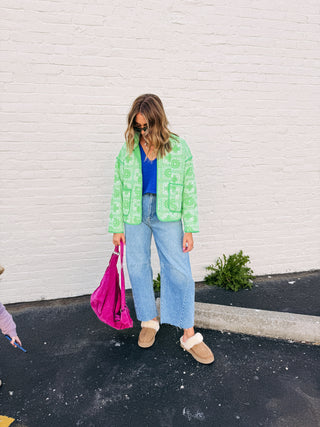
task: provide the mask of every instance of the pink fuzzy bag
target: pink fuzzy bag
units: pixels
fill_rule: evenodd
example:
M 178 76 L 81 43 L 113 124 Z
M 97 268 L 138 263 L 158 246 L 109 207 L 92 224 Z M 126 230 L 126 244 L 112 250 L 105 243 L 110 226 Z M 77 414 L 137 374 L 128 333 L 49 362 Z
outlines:
M 119 286 L 119 275 L 117 265 L 119 254 L 119 246 L 115 246 L 114 251 L 110 259 L 109 264 L 106 270 L 98 288 L 92 293 L 90 301 L 93 310 L 101 321 L 118 330 L 122 329 L 131 328 L 133 325 L 129 310 L 126 304 L 125 295 L 125 283 L 123 267 L 123 260 L 124 246 L 121 240 L 120 245 L 121 275 L 121 290 Z

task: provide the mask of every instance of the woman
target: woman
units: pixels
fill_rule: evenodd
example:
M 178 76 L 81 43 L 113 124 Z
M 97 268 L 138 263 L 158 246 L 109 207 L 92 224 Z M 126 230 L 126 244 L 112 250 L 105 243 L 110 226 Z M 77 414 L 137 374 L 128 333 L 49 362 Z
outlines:
M 161 323 L 167 323 L 184 329 L 184 333 L 180 340 L 181 347 L 189 352 L 198 362 L 208 364 L 214 361 L 213 352 L 204 344 L 202 335 L 194 332 L 194 288 L 189 259 L 189 253 L 193 248 L 192 232 L 199 232 L 196 187 L 191 152 L 185 141 L 168 130 L 168 123 L 161 100 L 156 95 L 146 94 L 138 97 L 134 102 L 128 116 L 128 125 L 125 135 L 126 142 L 123 146 L 116 160 L 114 185 L 110 213 L 109 232 L 113 233 L 113 245 L 119 245 L 121 240 L 126 244 L 126 255 L 127 267 L 131 283 L 136 313 L 142 327 L 138 341 L 139 347 L 146 348 L 153 345 L 159 324 L 153 288 L 153 276 L 151 266 L 151 237 L 153 233 L 160 261 L 161 274 Z

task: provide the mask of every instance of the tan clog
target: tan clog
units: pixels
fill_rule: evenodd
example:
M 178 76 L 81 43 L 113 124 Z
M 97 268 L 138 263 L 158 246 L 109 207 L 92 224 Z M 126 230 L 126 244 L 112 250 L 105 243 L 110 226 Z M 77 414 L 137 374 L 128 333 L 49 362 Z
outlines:
M 154 344 L 155 340 L 155 336 L 158 331 L 160 326 L 158 321 L 150 320 L 148 321 L 142 321 L 141 324 L 142 329 L 141 330 L 139 335 L 138 344 L 140 347 L 145 348 L 151 347 Z
M 180 344 L 183 349 L 191 354 L 194 358 L 194 359 L 203 364 L 211 364 L 214 360 L 214 356 L 212 352 L 208 346 L 203 342 L 203 338 L 202 334 L 198 332 L 184 342 L 182 336 L 180 339 Z

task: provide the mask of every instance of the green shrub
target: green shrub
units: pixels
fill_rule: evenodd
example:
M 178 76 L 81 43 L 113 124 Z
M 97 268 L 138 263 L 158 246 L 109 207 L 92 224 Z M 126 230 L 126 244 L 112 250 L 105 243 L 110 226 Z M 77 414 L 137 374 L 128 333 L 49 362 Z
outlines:
M 159 272 L 156 279 L 153 279 L 153 288 L 155 292 L 160 292 L 160 290 L 161 280 L 160 275 Z
M 212 272 L 203 278 L 208 285 L 213 285 L 238 292 L 239 289 L 252 288 L 253 271 L 245 265 L 250 261 L 248 256 L 243 255 L 242 249 L 238 254 L 229 255 L 228 260 L 223 253 L 223 260 L 219 257 L 215 264 L 207 267 L 205 269 Z

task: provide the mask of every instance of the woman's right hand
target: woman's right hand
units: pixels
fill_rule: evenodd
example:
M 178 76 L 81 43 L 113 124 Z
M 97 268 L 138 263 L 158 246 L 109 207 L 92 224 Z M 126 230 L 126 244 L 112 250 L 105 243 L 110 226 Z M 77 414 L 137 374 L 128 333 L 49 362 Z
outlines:
M 123 241 L 124 245 L 125 243 L 125 237 L 124 233 L 114 233 L 113 236 L 113 243 L 115 246 L 119 246 L 121 241 Z

